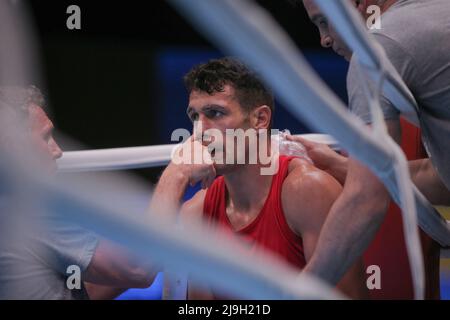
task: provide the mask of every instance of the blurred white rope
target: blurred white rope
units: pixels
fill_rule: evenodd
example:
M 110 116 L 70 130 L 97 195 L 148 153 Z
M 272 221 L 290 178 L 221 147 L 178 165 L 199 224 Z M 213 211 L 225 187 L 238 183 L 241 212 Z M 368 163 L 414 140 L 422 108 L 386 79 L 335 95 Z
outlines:
M 182 228 L 176 227 L 171 219 L 164 219 L 172 214 L 165 212 L 149 213 L 146 219 L 126 202 L 127 195 L 142 192 L 141 187 L 127 179 L 116 179 L 113 183 L 107 184 L 103 181 L 99 181 L 94 177 L 66 179 L 57 182 L 49 180 L 42 176 L 38 177 L 32 167 L 19 169 L 17 164 L 13 167 L 0 167 L 0 180 L 7 181 L 3 177 L 7 175 L 20 178 L 31 192 L 37 189 L 40 196 L 27 214 L 31 216 L 38 214 L 38 208 L 70 222 L 76 222 L 100 235 L 124 245 L 139 256 L 155 265 L 179 274 L 189 274 L 193 279 L 209 285 L 219 292 L 244 299 L 343 299 L 344 297 L 333 288 L 308 275 L 300 274 L 297 270 L 271 255 L 261 253 L 250 256 L 244 251 L 239 249 L 241 244 L 234 240 L 220 241 L 217 232 L 210 231 L 201 225 L 186 225 Z M 120 185 L 120 190 L 111 188 L 111 184 Z M 0 166 L 5 163 L 0 157 Z
M 405 237 L 405 242 L 410 262 L 414 290 L 416 299 L 423 299 L 425 292 L 425 273 L 423 257 L 417 224 L 417 215 L 412 186 L 407 159 L 399 146 L 390 138 L 383 115 L 380 102 L 382 91 L 383 83 L 386 77 L 384 65 L 383 61 L 381 62 L 378 76 L 375 87 L 371 92 L 370 87 L 370 79 L 366 71 L 358 59 L 358 75 L 369 105 L 372 118 L 372 128 L 373 134 L 381 140 L 386 141 L 395 152 L 397 161 L 394 162 L 394 166 L 396 178 L 398 184 L 399 194 L 403 217 L 403 225 Z
M 59 172 L 75 172 L 94 171 L 117 170 L 157 167 L 166 165 L 170 162 L 173 152 L 180 145 L 176 144 L 169 144 L 167 145 L 162 145 L 142 147 L 121 148 L 77 151 L 64 152 L 62 158 L 58 160 L 58 168 Z M 312 141 L 326 144 L 335 149 L 339 148 L 337 142 L 331 137 L 327 135 L 317 134 L 303 134 L 299 136 Z
M 141 147 L 120 148 L 64 152 L 62 158 L 58 159 L 58 168 L 59 172 L 73 172 L 94 171 L 117 170 L 144 168 L 163 166 L 169 163 L 173 151 L 178 145 L 173 145 L 164 145 Z
M 382 111 L 380 101 L 384 83 L 388 84 L 393 83 L 399 86 L 393 86 L 396 95 L 389 91 L 384 90 L 394 105 L 407 115 L 415 114 L 414 123 L 418 124 L 416 111 L 417 105 L 413 96 L 390 63 L 379 44 L 367 32 L 360 16 L 348 1 L 333 1 L 315 0 L 335 28 L 353 51 L 353 59 L 357 59 L 359 69 L 358 74 L 368 102 L 372 118 L 372 127 L 373 135 L 386 142 L 389 147 L 394 151 L 394 159 L 393 163 L 401 207 L 403 215 L 405 240 L 411 268 L 415 299 L 423 299 L 425 294 L 425 269 L 419 234 L 417 227 L 417 215 L 412 184 L 410 177 L 407 159 L 401 149 L 389 136 Z M 371 93 L 370 80 L 375 81 L 375 87 Z
M 43 172 L 34 166 L 35 155 L 29 153 L 30 148 L 25 148 L 19 156 L 0 143 L 0 180 L 19 190 L 12 194 L 1 194 L 2 200 L 25 206 L 27 210 L 20 213 L 21 219 L 41 213 L 44 208 L 61 217 L 76 221 L 87 228 L 91 229 L 104 236 L 123 244 L 141 256 L 167 267 L 171 270 L 190 273 L 195 278 L 204 280 L 216 288 L 245 299 L 339 299 L 343 297 L 332 288 L 307 275 L 300 274 L 294 269 L 265 255 L 255 255 L 250 259 L 245 254 L 239 253 L 231 243 L 219 243 L 212 238 L 216 235 L 195 227 L 178 230 L 154 214 L 151 221 L 132 218 L 133 210 L 121 196 L 135 185 L 125 180 L 120 183 L 121 193 L 105 191 L 114 183 L 109 184 L 101 183 L 94 178 L 75 183 L 64 180 L 60 183 L 49 182 Z M 23 80 L 21 70 L 16 64 L 9 64 L 12 74 L 4 72 L 7 68 L 1 70 L 1 79 L 17 80 Z M 15 31 L 8 19 L 7 28 L 0 28 L 9 36 L 23 41 L 23 36 Z M 20 49 L 12 55 L 25 65 Z M 6 12 L 3 8 L 4 1 L 0 1 L 0 15 Z M 3 126 L 0 130 L 0 137 L 11 132 L 5 132 Z M 13 212 L 12 219 L 17 219 L 20 212 Z M 8 39 L 1 33 L 1 40 Z M 2 66 L 4 56 L 0 55 Z M 7 242 L 15 239 L 1 239 Z M 7 21 L 0 18 L 0 23 Z
M 380 139 L 368 130 L 360 119 L 348 112 L 343 104 L 328 88 L 312 69 L 286 34 L 266 11 L 252 1 L 246 0 L 239 1 L 225 0 L 210 1 L 194 0 L 169 0 L 172 4 L 203 32 L 226 50 L 246 59 L 247 63 L 257 69 L 275 90 L 286 106 L 297 118 L 305 120 L 314 128 L 320 132 L 325 132 L 335 137 L 350 154 L 367 165 L 383 181 L 395 201 L 401 205 L 405 203 L 401 195 L 405 190 L 396 183 L 399 177 L 407 179 L 408 173 L 396 174 L 399 165 L 405 165 L 406 161 L 403 154 L 398 152 L 392 139 Z M 419 212 L 419 224 L 421 228 L 442 245 L 448 246 L 450 242 L 450 228 L 446 222 L 415 187 L 412 187 Z M 402 102 L 406 103 L 405 111 L 413 114 L 406 100 L 411 99 L 409 95 L 403 96 L 404 90 L 399 92 L 398 87 L 405 87 L 401 79 L 396 78 L 394 83 L 388 80 L 387 90 Z M 416 298 L 422 298 L 424 293 L 421 287 L 422 279 L 415 280 Z M 367 61 L 377 52 L 361 45 L 361 51 L 367 53 Z M 411 215 L 404 215 L 408 226 L 413 222 L 414 210 Z M 321 1 L 324 7 L 341 1 Z M 413 260 L 415 270 L 421 274 L 417 259 Z M 413 256 L 418 257 L 422 252 L 417 252 L 419 248 L 413 244 L 415 252 Z M 392 76 L 394 72 L 389 68 L 387 75 Z M 414 230 L 409 230 L 410 234 L 414 234 Z M 411 121 L 418 123 L 412 117 Z M 372 67 L 378 68 L 379 64 Z

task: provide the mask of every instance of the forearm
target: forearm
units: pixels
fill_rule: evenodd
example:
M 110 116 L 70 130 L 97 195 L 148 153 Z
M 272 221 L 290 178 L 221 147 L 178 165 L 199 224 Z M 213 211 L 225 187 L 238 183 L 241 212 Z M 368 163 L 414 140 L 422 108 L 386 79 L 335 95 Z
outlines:
M 156 275 L 158 268 L 154 265 L 137 257 L 124 248 L 109 241 L 100 240 L 91 262 L 84 275 L 85 280 L 91 283 L 91 294 L 94 299 L 98 297 L 106 299 L 117 292 L 121 290 L 116 288 L 145 288 L 149 286 Z M 160 214 L 167 218 L 174 217 L 179 208 L 188 180 L 178 168 L 174 165 L 169 165 L 163 173 L 154 193 L 150 206 L 150 213 Z
M 158 267 L 146 260 L 140 258 L 131 253 L 125 248 L 110 241 L 101 239 L 99 242 L 89 265 L 83 273 L 83 280 L 94 285 L 118 288 L 147 288 L 153 281 L 159 269 Z
M 355 193 L 344 192 L 334 204 L 322 229 L 320 237 L 313 255 L 306 267 L 305 271 L 310 272 L 333 284 L 337 284 L 346 272 L 363 253 L 370 243 L 383 220 L 386 206 L 380 206 L 373 198 L 363 197 Z
M 186 189 L 189 181 L 185 174 L 175 165 L 170 164 L 163 173 L 155 189 L 150 206 L 150 212 L 155 213 L 159 213 L 164 215 L 168 213 L 172 215 L 176 213 L 179 209 Z
M 349 270 L 337 284 L 337 288 L 348 297 L 352 299 L 369 299 L 369 293 L 366 282 L 366 278 L 365 267 L 364 262 L 362 257 L 355 262 Z
M 450 206 L 450 192 L 443 183 L 437 173 L 432 164 L 430 159 L 420 159 L 418 160 L 410 161 L 409 164 L 410 172 L 412 181 L 421 192 L 428 200 L 430 202 L 435 205 L 439 205 Z

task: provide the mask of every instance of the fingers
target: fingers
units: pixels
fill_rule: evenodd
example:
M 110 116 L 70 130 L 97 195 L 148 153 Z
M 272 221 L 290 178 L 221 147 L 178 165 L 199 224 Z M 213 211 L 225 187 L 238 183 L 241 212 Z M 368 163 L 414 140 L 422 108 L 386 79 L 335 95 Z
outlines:
M 340 150 L 339 150 L 338 154 L 342 155 L 344 157 L 348 158 L 349 156 L 349 154 L 346 150 L 342 149 Z
M 295 142 L 298 142 L 302 144 L 308 149 L 310 149 L 314 147 L 317 143 L 313 142 L 302 137 L 297 136 L 287 135 L 286 138 L 287 140 Z
M 189 185 L 193 187 L 199 182 L 201 182 L 201 187 L 202 189 L 206 189 L 210 187 L 214 181 L 217 175 L 214 165 L 210 165 L 206 166 L 200 165 L 202 166 L 193 167 L 189 170 L 191 170 L 191 175 L 189 179 Z

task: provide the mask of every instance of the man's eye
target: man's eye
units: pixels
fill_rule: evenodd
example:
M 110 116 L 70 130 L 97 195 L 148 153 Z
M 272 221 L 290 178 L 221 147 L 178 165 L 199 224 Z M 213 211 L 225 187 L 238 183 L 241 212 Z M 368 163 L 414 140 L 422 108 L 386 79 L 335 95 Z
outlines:
M 198 114 L 190 114 L 189 117 L 192 122 L 197 121 L 198 119 Z
M 328 24 L 326 20 L 323 19 L 319 21 L 318 24 L 319 27 L 326 27 Z
M 207 117 L 210 118 L 216 118 L 221 116 L 224 114 L 221 111 L 213 110 L 207 112 Z

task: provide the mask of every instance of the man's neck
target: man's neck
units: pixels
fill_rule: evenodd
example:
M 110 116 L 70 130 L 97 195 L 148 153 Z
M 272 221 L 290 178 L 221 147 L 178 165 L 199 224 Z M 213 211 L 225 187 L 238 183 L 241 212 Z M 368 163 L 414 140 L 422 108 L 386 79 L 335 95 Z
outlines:
M 243 165 L 233 172 L 224 175 L 224 178 L 228 194 L 228 205 L 235 211 L 242 212 L 251 212 L 255 210 L 261 209 L 261 207 L 265 201 L 269 192 L 273 176 L 269 175 L 262 175 L 261 170 L 262 166 L 257 164 L 253 165 Z

